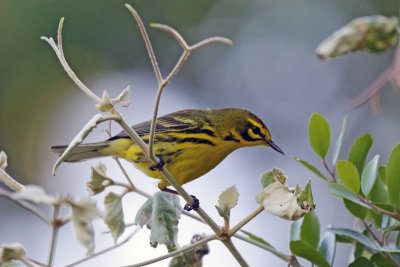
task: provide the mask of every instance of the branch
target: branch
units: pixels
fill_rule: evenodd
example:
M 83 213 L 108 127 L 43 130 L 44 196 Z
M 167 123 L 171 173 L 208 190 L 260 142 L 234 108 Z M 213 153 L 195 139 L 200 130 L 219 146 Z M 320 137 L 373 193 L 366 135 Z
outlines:
M 155 258 L 150 260 L 144 261 L 140 263 L 135 264 L 126 266 L 124 267 L 138 267 L 147 265 L 175 256 L 185 252 L 193 249 L 203 244 L 213 240 L 217 239 L 217 237 L 216 235 L 213 235 L 206 237 L 197 242 L 177 250 L 161 256 Z
M 101 104 L 101 99 L 96 95 L 87 87 L 83 84 L 72 70 L 68 64 L 65 58 L 62 45 L 62 30 L 64 19 L 65 18 L 61 18 L 59 25 L 58 32 L 58 44 L 55 44 L 54 40 L 50 36 L 50 38 L 43 36 L 39 38 L 43 40 L 44 40 L 52 47 L 65 71 L 66 71 L 69 76 L 83 92 L 93 99 L 97 104 Z
M 4 169 L 0 168 L 0 181 L 2 181 L 10 188 L 15 191 L 19 191 L 23 189 L 24 189 L 24 185 L 18 182 L 9 175 Z
M 249 215 L 242 220 L 236 225 L 230 229 L 229 230 L 228 235 L 231 236 L 235 234 L 238 231 L 246 224 L 260 213 L 264 210 L 264 206 L 260 205 L 258 208 Z
M 147 32 L 143 23 L 139 15 L 135 9 L 130 5 L 129 4 L 125 4 L 125 6 L 130 12 L 133 16 L 138 24 L 140 30 L 144 40 L 153 68 L 159 85 L 162 83 L 163 79 L 160 70 L 158 66 L 158 63 L 150 41 Z
M 392 217 L 397 220 L 400 221 L 400 214 L 396 212 L 391 212 L 383 209 L 375 205 L 370 201 L 361 197 L 362 196 L 358 195 L 358 199 L 362 202 L 369 206 L 370 207 L 379 214 L 385 214 L 391 217 Z
M 141 228 L 139 225 L 128 237 L 119 243 L 110 247 L 93 254 L 90 255 L 80 260 L 74 262 L 68 265 L 65 266 L 67 267 L 71 267 L 82 263 L 88 260 L 103 254 L 113 250 L 121 246 L 129 241 Z
M 48 225 L 52 224 L 51 223 L 49 219 L 37 209 L 35 207 L 28 204 L 24 201 L 22 201 L 18 199 L 13 198 L 10 194 L 10 193 L 1 188 L 0 189 L 0 196 L 2 196 L 14 202 L 21 207 L 29 211 L 40 219 Z
M 287 255 L 279 251 L 272 247 L 271 247 L 259 242 L 247 237 L 237 234 L 233 235 L 238 239 L 242 239 L 241 240 L 254 245 L 267 251 L 273 254 L 286 262 L 288 262 L 291 260 L 291 256 L 289 255 Z M 293 265 L 296 266 L 301 266 L 299 265 Z
M 52 266 L 54 256 L 55 252 L 56 243 L 58 230 L 60 226 L 58 219 L 58 215 L 59 209 L 60 208 L 58 204 L 55 204 L 53 207 L 53 219 L 51 225 L 52 226 L 51 231 L 51 237 L 49 253 L 48 260 L 48 266 Z

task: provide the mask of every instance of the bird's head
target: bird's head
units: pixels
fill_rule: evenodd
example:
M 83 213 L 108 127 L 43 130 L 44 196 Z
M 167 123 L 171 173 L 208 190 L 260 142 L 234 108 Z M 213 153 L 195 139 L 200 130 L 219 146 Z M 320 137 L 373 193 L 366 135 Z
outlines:
M 270 132 L 264 122 L 254 114 L 246 110 L 242 109 L 235 109 L 228 109 L 227 112 L 231 113 L 230 116 L 226 116 L 226 118 L 231 118 L 232 122 L 232 130 L 227 133 L 224 139 L 229 141 L 229 140 L 238 142 L 238 144 L 240 140 L 240 146 L 268 146 L 281 153 L 284 154 L 281 148 L 272 141 Z

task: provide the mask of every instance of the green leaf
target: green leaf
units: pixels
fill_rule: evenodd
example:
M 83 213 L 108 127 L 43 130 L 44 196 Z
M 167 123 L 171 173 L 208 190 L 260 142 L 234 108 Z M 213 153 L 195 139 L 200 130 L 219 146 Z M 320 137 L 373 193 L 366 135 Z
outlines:
M 371 260 L 371 262 L 375 263 L 378 267 L 382 266 L 387 267 L 395 267 L 399 265 L 394 264 L 392 261 L 385 257 L 380 253 L 377 253 L 373 255 L 370 260 Z
M 351 267 L 375 267 L 373 263 L 367 259 L 363 257 L 360 257 L 356 259 L 348 266 Z
M 125 228 L 124 215 L 123 211 L 122 206 L 121 196 L 116 194 L 112 192 L 110 192 L 105 198 L 104 202 L 105 206 L 105 213 L 103 217 L 104 220 L 111 232 L 115 243 L 116 243 L 119 236 L 124 232 Z
M 330 267 L 329 263 L 326 260 L 324 256 L 308 243 L 302 240 L 296 240 L 290 242 L 290 248 L 292 252 L 293 253 L 298 256 L 306 259 L 320 267 Z
M 342 160 L 338 162 L 337 167 L 337 172 L 339 176 L 340 179 L 345 186 L 353 192 L 353 193 L 358 194 L 360 189 L 360 179 L 356 169 L 354 165 L 350 162 Z
M 294 159 L 299 162 L 315 174 L 326 181 L 328 181 L 328 180 L 316 167 L 309 163 L 296 157 Z
M 348 118 L 346 115 L 343 120 L 341 133 L 340 134 L 337 140 L 336 140 L 333 152 L 332 160 L 332 164 L 334 167 L 336 163 L 340 152 L 343 139 L 346 129 L 346 127 L 348 122 Z
M 316 212 L 308 212 L 304 217 L 303 222 L 301 227 L 300 238 L 301 240 L 306 242 L 316 249 L 318 248 L 320 233 L 320 226 L 318 218 L 315 213 Z
M 303 221 L 304 217 L 296 221 L 291 224 L 290 233 L 290 239 L 291 241 L 296 240 L 300 240 L 300 234 Z
M 389 158 L 387 166 L 387 182 L 389 197 L 390 202 L 398 209 L 400 208 L 400 153 L 400 144 L 398 144 L 392 151 Z
M 359 175 L 361 175 L 369 151 L 373 143 L 372 135 L 368 134 L 364 134 L 356 139 L 351 148 L 350 152 L 348 156 L 348 161 L 352 163 L 357 168 Z
M 326 158 L 325 157 L 329 149 L 330 141 L 330 130 L 328 122 L 327 122 L 323 116 L 317 113 L 315 113 L 311 116 L 309 124 L 309 133 L 310 143 L 315 152 L 322 158 Z
M 325 258 L 328 263 L 332 266 L 333 264 L 334 259 L 336 250 L 336 235 L 330 232 L 325 232 L 324 236 L 323 236 L 320 244 L 318 250 Z
M 377 174 L 377 169 L 379 157 L 379 155 L 377 155 L 367 164 L 362 173 L 361 180 L 361 189 L 365 196 L 368 196 L 375 182 Z
M 389 203 L 387 188 L 386 184 L 380 179 L 376 179 L 371 191 L 369 197 L 372 202 Z
M 269 243 L 263 239 L 251 233 L 244 230 L 241 230 L 241 232 L 242 232 L 248 236 L 248 237 L 252 239 L 269 247 L 273 248 L 273 246 Z
M 384 181 L 385 185 L 387 182 L 386 175 L 387 167 L 385 165 L 381 165 L 379 168 L 379 171 L 378 169 L 379 176 L 383 183 Z
M 345 206 L 350 213 L 354 216 L 358 218 L 363 220 L 366 216 L 369 209 L 368 209 L 349 200 L 345 199 L 343 199 Z
M 351 201 L 364 207 L 370 208 L 365 204 L 360 201 L 357 196 L 357 195 L 352 192 L 348 189 L 342 184 L 340 184 L 330 183 L 328 186 L 328 191 L 333 194 L 339 197 L 347 199 Z
M 366 236 L 360 233 L 350 229 L 344 228 L 328 228 L 328 232 L 329 231 L 337 235 L 342 235 L 352 239 L 357 242 L 359 242 L 367 247 L 368 247 L 374 250 L 378 250 L 378 247 L 376 243 L 372 240 Z

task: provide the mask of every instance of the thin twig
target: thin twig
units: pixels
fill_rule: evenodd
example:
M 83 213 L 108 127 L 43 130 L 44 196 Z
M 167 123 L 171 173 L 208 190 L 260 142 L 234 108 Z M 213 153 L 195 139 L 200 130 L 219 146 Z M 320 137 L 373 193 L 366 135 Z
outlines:
M 217 239 L 217 235 L 213 235 L 206 237 L 197 242 L 177 250 L 161 256 L 154 258 L 150 260 L 144 261 L 140 263 L 124 266 L 127 267 L 136 267 L 148 265 L 175 256 L 185 252 L 193 249 L 203 244 L 211 241 Z
M 37 265 L 44 267 L 48 267 L 49 266 L 45 264 L 31 258 L 25 258 Z
M 326 160 L 327 159 L 323 158 L 323 164 L 325 168 L 331 176 L 333 180 L 334 183 L 338 183 L 337 182 L 336 176 L 334 171 L 331 171 L 327 164 Z
M 4 169 L 0 168 L 0 181 L 4 182 L 8 187 L 15 191 L 19 191 L 23 189 L 24 189 L 25 186 L 20 183 L 11 177 Z
M 290 256 L 279 251 L 272 247 L 266 245 L 250 238 L 243 236 L 239 234 L 235 234 L 234 236 L 239 239 L 246 242 L 254 245 L 269 252 L 273 254 L 279 258 L 285 261 L 285 262 L 289 262 L 291 257 Z
M 26 266 L 31 267 L 35 267 L 34 261 L 33 263 L 30 259 L 29 259 L 26 257 L 21 257 L 18 259 L 26 265 Z
M 58 44 L 56 45 L 53 39 L 54 38 L 48 38 L 44 36 L 41 37 L 41 39 L 46 41 L 53 49 L 58 57 L 60 62 L 64 69 L 70 77 L 82 91 L 94 100 L 97 104 L 101 103 L 101 99 L 96 95 L 87 87 L 83 84 L 72 70 L 66 60 L 64 56 L 64 53 L 62 47 L 62 28 L 64 20 L 64 18 L 61 18 L 59 25 L 58 32 Z
M 124 175 L 130 185 L 132 189 L 132 191 L 134 191 L 136 187 L 134 185 L 132 181 L 122 165 L 120 161 L 117 157 L 113 157 L 114 159 L 117 163 Z
M 260 205 L 259 207 L 250 214 L 247 216 L 237 224 L 229 230 L 229 236 L 231 236 L 241 229 L 242 227 L 255 217 L 264 210 L 264 206 Z
M 52 224 L 51 223 L 49 219 L 40 211 L 36 208 L 35 207 L 28 204 L 24 201 L 17 199 L 13 198 L 7 191 L 1 188 L 0 189 L 0 196 L 2 196 L 12 201 L 21 207 L 29 211 L 40 219 L 48 225 Z
M 65 266 L 67 267 L 71 267 L 82 263 L 88 260 L 103 254 L 107 252 L 111 251 L 121 246 L 129 241 L 141 228 L 139 225 L 131 234 L 122 241 L 121 242 L 117 244 L 102 250 L 96 253 L 90 255 L 84 258 L 74 262 L 68 265 Z
M 48 260 L 48 265 L 49 267 L 52 266 L 53 261 L 55 252 L 57 237 L 58 230 L 60 226 L 58 220 L 58 216 L 59 208 L 60 208 L 58 204 L 55 204 L 53 207 L 53 217 L 51 225 L 51 237 L 49 253 Z
M 133 7 L 128 4 L 125 4 L 125 6 L 130 12 L 133 16 L 137 22 L 142 35 L 149 55 L 155 74 L 159 85 L 161 85 L 163 80 L 161 72 L 158 66 L 158 63 L 150 41 L 147 32 L 143 23 L 139 15 Z
M 391 212 L 383 209 L 375 205 L 370 201 L 367 199 L 362 198 L 359 194 L 358 198 L 360 201 L 364 203 L 370 207 L 375 211 L 380 214 L 385 214 L 391 217 L 392 217 L 397 220 L 400 220 L 400 214 L 396 212 Z
M 383 246 L 383 242 L 378 237 L 373 230 L 367 223 L 365 220 L 361 220 L 361 222 L 362 222 L 364 226 L 371 235 L 376 242 L 381 246 Z
M 349 105 L 354 108 L 358 107 L 364 104 L 365 103 L 380 90 L 381 90 L 385 83 L 388 81 L 389 77 L 393 70 L 393 66 L 389 66 L 379 75 L 369 87 L 353 99 L 350 101 Z

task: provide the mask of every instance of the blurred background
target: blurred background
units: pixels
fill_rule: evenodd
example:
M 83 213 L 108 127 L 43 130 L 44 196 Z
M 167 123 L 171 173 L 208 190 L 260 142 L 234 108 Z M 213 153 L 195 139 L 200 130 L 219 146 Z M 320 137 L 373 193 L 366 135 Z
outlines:
M 366 88 L 391 61 L 393 50 L 375 55 L 357 53 L 329 61 L 319 61 L 313 51 L 323 39 L 355 17 L 374 14 L 397 15 L 399 4 L 395 1 L 350 0 L 326 1 L 290 1 L 184 0 L 136 0 L 128 1 L 140 14 L 146 25 L 152 22 L 167 24 L 177 29 L 190 45 L 210 36 L 220 35 L 232 39 L 236 45 L 213 44 L 193 53 L 178 75 L 166 88 L 161 101 L 160 114 L 188 108 L 215 108 L 231 106 L 251 110 L 266 122 L 276 143 L 286 152 L 286 156 L 261 147 L 241 149 L 232 154 L 216 168 L 203 177 L 183 186 L 200 199 L 202 207 L 219 223 L 223 224 L 214 207 L 221 192 L 235 183 L 240 194 L 239 204 L 232 212 L 232 224 L 241 220 L 257 207 L 254 198 L 260 188 L 260 175 L 275 166 L 283 169 L 290 178 L 289 185 L 293 186 L 298 182 L 303 186 L 311 177 L 315 202 L 323 233 L 328 225 L 339 227 L 351 227 L 355 223 L 342 202 L 327 192 L 326 184 L 294 160 L 294 156 L 305 159 L 320 167 L 321 163 L 310 147 L 308 139 L 308 120 L 313 112 L 320 112 L 331 124 L 332 144 L 339 134 L 344 115 L 349 115 L 349 124 L 340 157 L 345 158 L 355 137 L 368 131 L 375 139 L 371 155 L 380 154 L 382 163 L 386 161 L 391 149 L 400 139 L 399 95 L 388 85 L 382 92 L 382 112 L 373 114 L 367 104 L 355 110 L 348 107 L 348 101 Z M 66 58 L 72 68 L 81 80 L 99 96 L 105 89 L 115 98 L 127 85 L 131 85 L 132 106 L 120 110 L 131 124 L 150 119 L 157 85 L 139 29 L 122 1 L 90 0 L 78 1 L 45 0 L 27 1 L 1 0 L 0 5 L 0 149 L 8 154 L 8 172 L 24 184 L 39 184 L 52 193 L 58 192 L 75 196 L 87 196 L 86 184 L 90 175 L 90 167 L 96 165 L 99 160 L 61 165 L 55 177 L 51 176 L 51 169 L 57 157 L 48 150 L 49 146 L 56 144 L 67 144 L 81 128 L 96 112 L 93 101 L 81 92 L 67 76 L 51 48 L 39 36 L 55 37 L 60 18 L 65 17 L 63 35 Z M 0 198 L 0 243 L 20 242 L 26 247 L 29 257 L 46 262 L 50 236 L 49 228 L 36 218 L 10 201 Z M 80 266 L 117 266 L 135 263 L 166 253 L 164 245 L 154 249 L 149 246 L 149 230 L 143 230 L 123 247 L 85 263 Z M 244 228 L 260 236 L 285 253 L 289 253 L 289 231 L 291 223 L 263 212 Z M 158 30 L 147 28 L 163 74 L 167 75 L 180 55 L 181 49 L 172 37 Z M 56 266 L 66 265 L 85 256 L 85 249 L 74 238 L 69 224 L 61 229 L 55 257 Z M 251 266 L 286 266 L 286 263 L 265 251 L 238 240 L 233 240 Z M 215 266 L 222 263 L 228 266 L 237 266 L 235 260 L 219 242 L 211 242 L 209 255 L 204 258 L 204 266 Z M 180 224 L 179 241 L 181 245 L 189 244 L 192 234 L 210 233 L 209 228 L 183 216 Z M 157 181 L 148 179 L 128 163 L 123 163 L 137 186 L 150 193 L 157 191 Z M 126 222 L 132 222 L 137 210 L 146 199 L 132 194 L 123 199 Z M 101 220 L 95 220 L 96 250 L 112 245 L 111 235 L 100 234 L 107 228 Z M 341 243 L 337 249 L 335 266 L 347 266 L 350 248 Z M 100 159 L 108 166 L 109 176 L 124 181 L 122 174 L 112 159 Z M 105 123 L 89 136 L 88 141 L 105 139 Z M 104 193 L 97 197 L 99 208 L 103 209 Z M 167 266 L 167 260 L 153 266 Z M 112 129 L 114 134 L 120 131 L 116 126 Z

